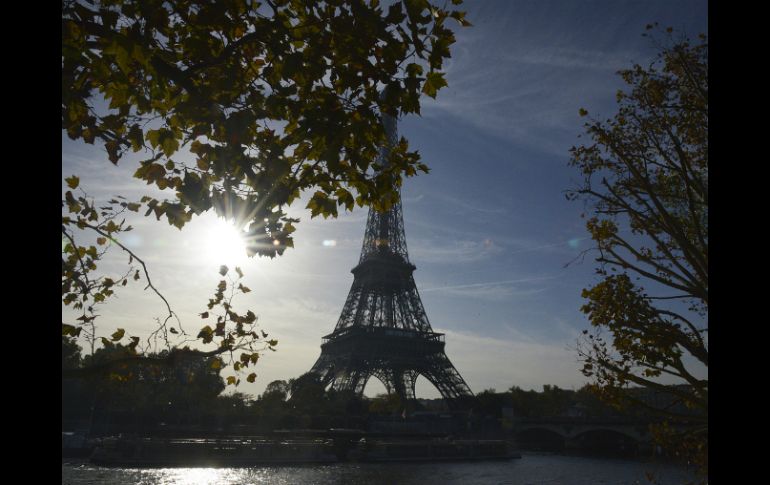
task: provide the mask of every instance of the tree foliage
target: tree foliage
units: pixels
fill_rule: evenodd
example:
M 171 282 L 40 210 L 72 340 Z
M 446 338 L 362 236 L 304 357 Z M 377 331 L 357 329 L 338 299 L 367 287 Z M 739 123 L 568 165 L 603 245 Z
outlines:
M 289 403 L 292 408 L 302 412 L 312 413 L 317 411 L 323 404 L 325 400 L 325 388 L 316 374 L 307 372 L 294 379 L 289 380 L 288 385 L 290 392 L 290 396 Z
M 401 414 L 404 410 L 407 403 L 403 402 L 397 393 L 386 393 L 384 394 L 379 394 L 374 397 L 369 404 L 368 409 L 370 414 L 391 416 Z
M 133 176 L 169 194 L 164 200 L 148 195 L 135 202 L 118 197 L 99 205 L 82 190 L 78 176 L 68 177 L 62 204 L 62 303 L 82 313 L 75 322 L 62 323 L 63 336 L 86 338 L 93 354 L 98 344 L 107 349 L 120 344 L 126 353 L 120 361 L 135 359 L 163 363 L 183 354 L 226 355 L 237 373 L 257 363 L 259 350 L 274 349 L 277 342 L 256 329 L 255 313 L 236 314 L 231 304 L 233 296 L 250 291 L 239 282 L 224 266 L 215 293 L 201 316 L 203 327 L 186 330 L 162 293 L 153 285 L 145 262 L 122 242 L 121 236 L 132 229 L 124 220 L 125 211 L 153 215 L 180 229 L 194 216 L 210 210 L 246 229 L 248 254 L 274 257 L 293 245 L 296 220 L 287 215 L 286 209 L 305 192 L 313 192 L 306 204 L 312 215 L 336 216 L 340 206 L 350 211 L 356 204 L 386 208 L 394 199 L 402 177 L 429 170 L 402 137 L 392 148 L 387 163 L 378 165 L 377 156 L 385 138 L 380 115 L 419 114 L 421 93 L 434 97 L 446 83 L 441 70 L 455 36 L 447 26 L 449 19 L 468 26 L 463 12 L 437 7 L 427 0 L 403 0 L 386 5 L 360 0 L 300 1 L 206 0 L 62 0 L 62 128 L 71 139 L 103 146 L 111 163 L 117 164 L 132 152 L 145 156 Z M 167 311 L 146 341 L 121 329 L 109 335 L 100 334 L 96 325 L 97 311 L 120 288 L 140 279 L 164 301 Z M 111 246 L 126 252 L 128 267 L 121 275 L 100 275 L 99 264 Z M 238 384 L 238 376 L 229 376 L 227 384 Z M 87 372 L 83 369 L 66 369 L 65 374 Z M 252 383 L 257 375 L 251 372 L 246 379 Z
M 71 139 L 103 144 L 110 161 L 116 165 L 128 152 L 148 152 L 134 176 L 174 195 L 170 200 L 146 199 L 146 212 L 181 228 L 195 215 L 211 209 L 249 229 L 249 253 L 273 257 L 291 246 L 295 222 L 283 211 L 306 190 L 315 190 L 307 205 L 313 215 L 337 216 L 338 207 L 371 204 L 379 208 L 389 206 L 402 177 L 428 170 L 403 137 L 392 148 L 386 169 L 374 163 L 385 138 L 379 114 L 419 113 L 421 92 L 433 97 L 446 83 L 441 70 L 455 36 L 445 23 L 451 18 L 465 26 L 464 12 L 441 9 L 427 0 L 401 0 L 386 6 L 361 0 L 297 1 L 128 0 L 83 2 L 64 0 L 62 4 L 62 126 Z
M 120 241 L 121 236 L 132 228 L 121 218 L 126 211 L 136 211 L 137 205 L 117 198 L 100 207 L 81 190 L 82 194 L 75 196 L 72 190 L 78 189 L 79 180 L 74 176 L 67 179 L 69 187 L 62 204 L 67 215 L 62 217 L 62 296 L 64 305 L 81 313 L 74 323 L 62 323 L 62 337 L 81 337 L 90 344 L 91 354 L 95 356 L 96 344 L 107 350 L 119 345 L 121 353 L 112 355 L 113 359 L 90 360 L 89 365 L 78 368 L 62 366 L 63 375 L 68 377 L 107 370 L 115 365 L 141 360 L 146 364 L 174 365 L 177 359 L 195 355 L 202 357 L 221 355 L 228 359 L 225 363 L 239 373 L 256 364 L 260 356 L 259 351 L 274 348 L 278 343 L 265 332 L 257 328 L 257 316 L 250 310 L 245 313 L 236 313 L 232 300 L 238 295 L 247 293 L 251 290 L 238 281 L 243 278 L 242 270 L 235 268 L 235 277 L 225 265 L 218 271 L 222 278 L 217 285 L 214 294 L 199 317 L 206 323 L 199 329 L 186 329 L 165 298 L 153 284 L 146 263 Z M 144 341 L 138 336 L 129 334 L 121 327 L 108 336 L 100 335 L 96 323 L 100 306 L 106 304 L 119 288 L 143 279 L 147 282 L 144 289 L 152 289 L 164 302 L 167 312 L 156 328 Z M 114 246 L 126 252 L 128 268 L 123 274 L 108 276 L 99 272 L 99 264 L 109 248 Z M 97 236 L 92 244 L 77 242 L 85 229 Z M 230 375 L 227 384 L 239 384 L 239 378 Z M 257 375 L 252 372 L 246 378 L 252 383 Z M 212 365 L 223 365 L 223 360 L 213 360 Z M 198 342 L 197 348 L 190 347 L 189 342 Z
M 165 350 L 157 354 L 148 353 L 145 360 L 125 359 L 135 354 L 132 349 L 120 344 L 100 348 L 93 354 L 80 358 L 80 348 L 72 339 L 62 339 L 62 353 L 70 355 L 69 363 L 72 368 L 102 368 L 103 372 L 91 372 L 62 380 L 62 418 L 81 420 L 88 419 L 96 431 L 110 424 L 128 426 L 135 432 L 145 427 L 152 427 L 161 422 L 190 422 L 207 413 L 216 404 L 226 384 L 220 374 L 222 367 L 221 358 L 186 355 L 170 360 Z M 154 362 L 163 362 L 168 365 L 158 365 Z
M 679 443 L 689 443 L 682 453 L 707 468 L 708 378 L 701 377 L 708 369 L 708 45 L 703 34 L 695 44 L 687 39 L 675 40 L 671 28 L 656 60 L 648 67 L 637 65 L 619 73 L 629 89 L 617 93 L 618 111 L 611 120 L 591 120 L 584 125 L 591 142 L 571 149 L 571 164 L 581 171 L 583 183 L 568 196 L 585 200 L 592 213 L 586 224 L 598 251 L 600 283 L 582 291 L 587 303 L 581 308 L 596 331 L 587 334 L 579 349 L 583 362 L 583 373 L 595 380 L 605 397 L 619 404 L 630 401 L 632 394 L 622 392 L 623 387 L 634 385 L 666 392 L 697 413 L 683 416 L 671 411 L 661 411 L 670 419 L 699 420 L 703 425 Z M 686 386 L 662 386 L 660 377 Z

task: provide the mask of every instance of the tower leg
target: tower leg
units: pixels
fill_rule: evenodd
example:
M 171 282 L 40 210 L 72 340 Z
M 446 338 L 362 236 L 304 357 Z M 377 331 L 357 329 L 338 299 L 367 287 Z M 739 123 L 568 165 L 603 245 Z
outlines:
M 465 398 L 473 395 L 470 389 L 446 355 L 437 353 L 431 356 L 427 360 L 428 368 L 422 374 L 436 387 L 451 409 L 463 409 Z

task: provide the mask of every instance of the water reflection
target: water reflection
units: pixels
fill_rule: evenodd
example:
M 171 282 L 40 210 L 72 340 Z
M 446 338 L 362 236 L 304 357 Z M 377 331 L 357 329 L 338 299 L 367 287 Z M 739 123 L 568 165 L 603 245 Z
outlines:
M 187 468 L 183 469 L 169 469 L 157 470 L 162 476 L 158 477 L 158 485 L 200 485 L 206 484 L 215 485 L 227 485 L 238 482 L 240 478 L 236 470 L 232 469 L 200 468 Z
M 551 485 L 589 485 L 602 484 L 625 485 L 650 483 L 646 477 L 647 472 L 653 474 L 661 485 L 678 485 L 694 478 L 687 470 L 670 464 L 618 459 L 605 459 L 542 453 L 530 453 L 517 460 L 477 462 L 360 464 L 348 463 L 318 466 L 234 468 L 185 468 L 137 469 L 105 468 L 79 463 L 62 463 L 62 485 L 188 485 L 307 484 L 326 485 L 339 484 L 386 485 L 473 484 L 517 485 L 547 483 Z

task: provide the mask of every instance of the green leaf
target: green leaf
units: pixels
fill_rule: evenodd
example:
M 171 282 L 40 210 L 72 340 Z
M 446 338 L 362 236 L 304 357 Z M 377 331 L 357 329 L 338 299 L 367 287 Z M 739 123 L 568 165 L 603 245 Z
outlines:
M 131 342 L 132 343 L 128 344 L 128 348 L 135 350 L 135 349 L 139 343 L 140 339 L 139 337 L 133 336 L 135 337 L 131 337 Z
M 197 338 L 202 339 L 203 343 L 205 344 L 210 343 L 213 339 L 213 330 L 210 326 L 206 326 L 201 329 L 201 330 L 197 336 Z
M 65 179 L 69 188 L 74 189 L 78 187 L 79 183 L 79 179 L 78 177 L 73 175 L 73 176 L 66 178 Z
M 472 26 L 472 24 L 465 19 L 466 12 L 456 11 L 454 11 L 450 13 L 450 17 L 454 18 L 461 26 L 466 27 Z
M 119 329 L 110 336 L 113 341 L 117 341 L 123 338 L 125 331 L 124 329 L 119 328 Z
M 256 376 L 256 374 L 254 373 L 252 373 L 248 375 L 247 380 L 250 384 L 251 383 L 255 382 Z
M 438 90 L 442 87 L 447 86 L 447 82 L 444 78 L 442 73 L 433 71 L 427 74 L 426 80 L 423 86 L 422 92 L 431 97 L 435 98 Z
M 419 64 L 415 63 L 411 63 L 406 66 L 406 70 L 407 74 L 411 77 L 416 77 L 422 75 L 423 71 L 423 67 Z

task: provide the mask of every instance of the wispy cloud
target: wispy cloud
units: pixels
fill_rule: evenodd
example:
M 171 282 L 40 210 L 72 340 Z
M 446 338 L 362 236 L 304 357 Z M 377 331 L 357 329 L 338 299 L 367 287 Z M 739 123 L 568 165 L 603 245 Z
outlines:
M 534 150 L 564 158 L 580 130 L 581 122 L 577 112 L 580 107 L 592 108 L 613 101 L 614 92 L 621 84 L 614 72 L 630 65 L 634 61 L 646 61 L 648 54 L 636 46 L 618 44 L 617 37 L 623 33 L 618 24 L 610 24 L 598 34 L 574 28 L 573 24 L 579 19 L 585 21 L 594 16 L 583 7 L 547 3 L 538 8 L 519 2 L 479 4 L 469 7 L 469 16 L 476 19 L 477 28 L 460 30 L 451 63 L 447 65 L 448 88 L 434 101 L 426 102 L 422 115 L 434 121 L 451 117 L 476 127 L 485 133 Z
M 434 239 L 416 239 L 409 244 L 410 257 L 415 261 L 423 263 L 450 263 L 454 264 L 473 263 L 489 258 L 499 253 L 503 250 L 488 239 L 482 240 L 449 240 L 436 238 Z
M 430 193 L 430 199 L 437 199 L 443 205 L 447 205 L 461 209 L 465 212 L 476 212 L 490 214 L 502 214 L 507 212 L 507 209 L 497 206 L 485 206 L 469 202 L 467 199 L 457 196 L 451 196 L 438 192 Z
M 529 284 L 557 278 L 559 276 L 547 276 L 545 277 L 537 277 L 485 282 L 459 285 L 453 285 L 437 287 L 431 287 L 420 289 L 421 293 L 429 293 L 433 292 L 468 298 L 479 298 L 497 301 L 508 299 L 516 297 L 529 296 L 540 293 L 548 289 L 543 287 L 529 287 Z
M 419 195 L 412 197 L 403 197 L 402 195 L 402 201 L 409 203 L 417 203 L 423 200 L 424 198 L 424 194 L 419 194 Z

